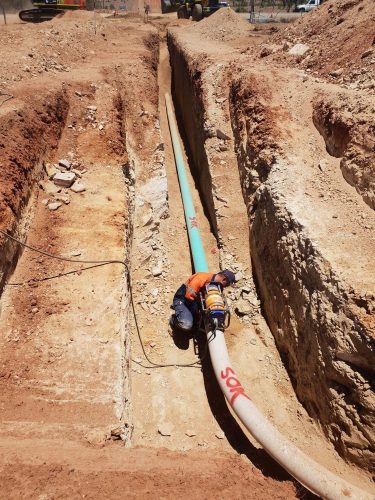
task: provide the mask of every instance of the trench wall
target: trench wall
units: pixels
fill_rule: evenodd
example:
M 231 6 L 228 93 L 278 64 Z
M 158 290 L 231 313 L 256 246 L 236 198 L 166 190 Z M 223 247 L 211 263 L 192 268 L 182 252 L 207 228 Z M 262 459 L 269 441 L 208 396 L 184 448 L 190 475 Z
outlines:
M 125 286 L 123 302 L 124 318 L 124 327 L 122 339 L 124 345 L 123 362 L 123 380 L 124 410 L 122 420 L 126 428 L 126 445 L 130 447 L 134 425 L 134 409 L 133 404 L 130 359 L 132 349 L 130 313 L 132 300 L 131 295 L 137 293 L 137 282 L 144 277 L 146 266 L 156 267 L 165 257 L 162 239 L 160 233 L 160 219 L 166 219 L 169 215 L 167 181 L 164 159 L 164 152 L 160 130 L 158 108 L 159 103 L 158 90 L 158 73 L 160 40 L 156 29 L 151 28 L 142 41 L 148 50 L 135 70 L 139 72 L 137 79 L 133 80 L 128 66 L 117 68 L 112 75 L 120 96 L 119 117 L 121 121 L 121 134 L 126 152 L 126 161 L 123 168 L 127 190 L 128 217 L 125 228 L 126 238 L 126 259 L 128 266 L 125 275 Z M 143 96 L 141 109 L 133 104 L 139 101 L 140 88 Z M 157 247 L 151 247 L 150 237 Z M 150 255 L 150 260 L 144 259 L 145 255 Z M 152 280 L 151 274 L 147 280 Z
M 345 180 L 354 187 L 368 205 L 375 210 L 375 126 L 373 118 L 369 112 L 371 104 L 366 108 L 362 107 L 352 99 L 336 96 L 334 101 L 328 98 L 317 100 L 314 105 L 313 121 L 317 129 L 325 140 L 327 151 L 333 156 L 341 158 L 340 167 Z M 355 113 L 356 119 L 352 119 Z
M 276 194 L 275 186 L 265 185 L 258 195 L 256 212 L 251 229 L 251 249 L 255 272 L 266 317 L 292 379 L 298 397 L 312 416 L 320 421 L 325 431 L 341 455 L 363 467 L 373 470 L 373 452 L 374 438 L 372 432 L 374 417 L 373 368 L 372 364 L 374 343 L 370 331 L 369 323 L 374 306 L 373 295 L 358 294 L 339 279 L 336 273 L 314 245 L 280 195 Z
M 60 137 L 65 123 L 69 107 L 68 97 L 63 90 L 52 92 L 45 96 L 43 100 L 36 100 L 31 108 L 28 103 L 11 102 L 11 110 L 4 109 L 0 115 L 0 149 L 1 155 L 0 166 L 1 172 L 0 195 L 0 228 L 12 235 L 23 239 L 26 232 L 27 220 L 26 210 L 34 185 L 42 177 L 43 160 L 49 151 L 57 146 Z M 0 235 L 0 294 L 7 278 L 14 268 L 21 250 L 19 245 Z
M 269 111 L 266 82 L 260 82 L 240 79 L 230 81 L 228 91 L 230 113 L 242 190 L 249 216 L 251 255 L 264 313 L 291 377 L 298 397 L 312 416 L 319 420 L 324 430 L 342 456 L 362 467 L 373 470 L 375 399 L 372 385 L 373 375 L 374 327 L 372 323 L 375 300 L 374 295 L 354 291 L 348 284 L 341 282 L 335 272 L 306 234 L 297 219 L 288 208 L 273 173 L 273 167 L 279 168 L 282 157 L 275 114 Z M 205 120 L 210 119 L 204 106 L 204 90 L 199 63 L 182 49 L 175 34 L 169 33 L 168 39 L 173 75 L 173 92 L 178 115 L 193 161 L 194 174 L 200 190 L 208 200 L 212 198 L 205 147 Z
M 203 207 L 210 223 L 213 233 L 217 238 L 218 234 L 212 191 L 212 181 L 206 151 L 204 146 L 207 135 L 204 124 L 205 120 L 204 113 L 204 103 L 202 98 L 200 81 L 201 71 L 198 64 L 188 60 L 186 55 L 179 46 L 172 34 L 168 33 L 168 41 L 172 70 L 172 92 L 176 114 L 181 134 L 184 140 L 193 176 L 200 193 Z
M 261 88 L 251 78 L 232 82 L 230 90 L 230 103 L 232 123 L 236 144 L 238 163 L 242 179 L 248 180 L 243 191 L 249 211 L 253 213 L 250 236 L 252 259 L 265 315 L 293 381 L 297 395 L 311 415 L 319 421 L 341 456 L 373 471 L 374 436 L 372 432 L 374 417 L 373 367 L 372 362 L 374 347 L 374 296 L 370 292 L 354 291 L 350 284 L 344 283 L 310 238 L 287 203 L 276 172 L 287 168 L 283 163 L 281 147 L 278 139 L 277 121 L 263 96 L 267 89 L 263 81 Z M 269 151 L 268 158 L 261 158 L 258 154 L 260 135 L 266 137 L 264 147 Z M 254 182 L 258 175 L 262 182 Z M 250 166 L 245 160 L 251 158 Z

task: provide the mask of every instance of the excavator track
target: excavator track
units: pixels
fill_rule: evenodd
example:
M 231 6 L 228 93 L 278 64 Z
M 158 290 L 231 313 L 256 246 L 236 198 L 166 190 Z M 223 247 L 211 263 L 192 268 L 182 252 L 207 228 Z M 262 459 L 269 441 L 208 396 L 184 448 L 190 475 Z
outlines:
M 58 15 L 64 13 L 64 10 L 60 9 L 52 8 L 44 8 L 40 9 L 34 9 L 26 10 L 19 12 L 19 16 L 22 21 L 27 22 L 38 23 L 51 20 Z

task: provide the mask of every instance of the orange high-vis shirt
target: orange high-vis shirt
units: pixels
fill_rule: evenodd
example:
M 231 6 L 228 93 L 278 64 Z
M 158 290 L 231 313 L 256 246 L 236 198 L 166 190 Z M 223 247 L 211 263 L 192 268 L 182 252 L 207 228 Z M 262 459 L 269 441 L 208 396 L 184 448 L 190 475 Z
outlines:
M 186 283 L 186 289 L 185 298 L 191 300 L 195 300 L 197 297 L 199 292 L 204 285 L 212 281 L 215 274 L 207 272 L 200 272 L 194 274 L 190 277 Z

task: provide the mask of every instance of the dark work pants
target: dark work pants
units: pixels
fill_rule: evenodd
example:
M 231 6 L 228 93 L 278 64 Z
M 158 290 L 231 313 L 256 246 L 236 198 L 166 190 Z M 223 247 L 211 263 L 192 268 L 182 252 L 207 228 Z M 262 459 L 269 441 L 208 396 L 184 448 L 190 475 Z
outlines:
M 174 320 L 173 322 L 175 326 L 181 330 L 186 332 L 190 331 L 193 327 L 195 318 L 198 312 L 198 304 L 196 301 L 192 301 L 185 298 L 186 286 L 182 285 L 177 291 L 174 297 L 172 306 L 175 311 Z

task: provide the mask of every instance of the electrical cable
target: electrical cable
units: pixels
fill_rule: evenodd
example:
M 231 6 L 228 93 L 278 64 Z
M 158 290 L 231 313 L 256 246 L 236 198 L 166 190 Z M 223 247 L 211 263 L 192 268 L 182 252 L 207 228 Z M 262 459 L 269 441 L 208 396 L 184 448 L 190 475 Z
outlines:
M 101 263 L 103 264 L 97 264 L 90 266 L 73 270 L 67 272 L 61 273 L 59 273 L 55 275 L 42 278 L 32 278 L 26 281 L 22 282 L 18 282 L 7 283 L 7 286 L 15 286 L 13 287 L 29 285 L 31 286 L 32 284 L 46 281 L 77 273 L 82 271 L 99 267 L 106 265 L 106 263 Z
M 90 266 L 43 278 L 32 279 L 25 282 L 17 283 L 7 283 L 8 286 L 21 286 L 49 280 L 82 271 L 111 264 L 122 264 L 125 268 L 129 284 L 130 298 L 134 320 L 138 337 L 144 357 L 151 366 L 147 366 L 131 358 L 131 361 L 140 366 L 147 369 L 156 368 L 178 367 L 185 368 L 191 367 L 194 368 L 201 368 L 201 362 L 206 356 L 208 350 L 206 345 L 206 351 L 199 361 L 185 364 L 173 363 L 168 363 L 164 364 L 154 363 L 148 356 L 145 350 L 137 318 L 132 290 L 132 286 L 129 268 L 125 261 L 119 260 L 82 260 L 69 258 L 53 254 L 27 244 L 4 231 L 0 229 L 0 233 L 22 246 L 30 250 L 50 258 L 62 261 L 75 263 L 88 264 L 94 264 Z
M 1 92 L 0 91 L 0 96 L 9 96 L 1 102 L 0 105 L 1 106 L 7 102 L 8 101 L 14 98 L 14 96 L 13 95 Z

